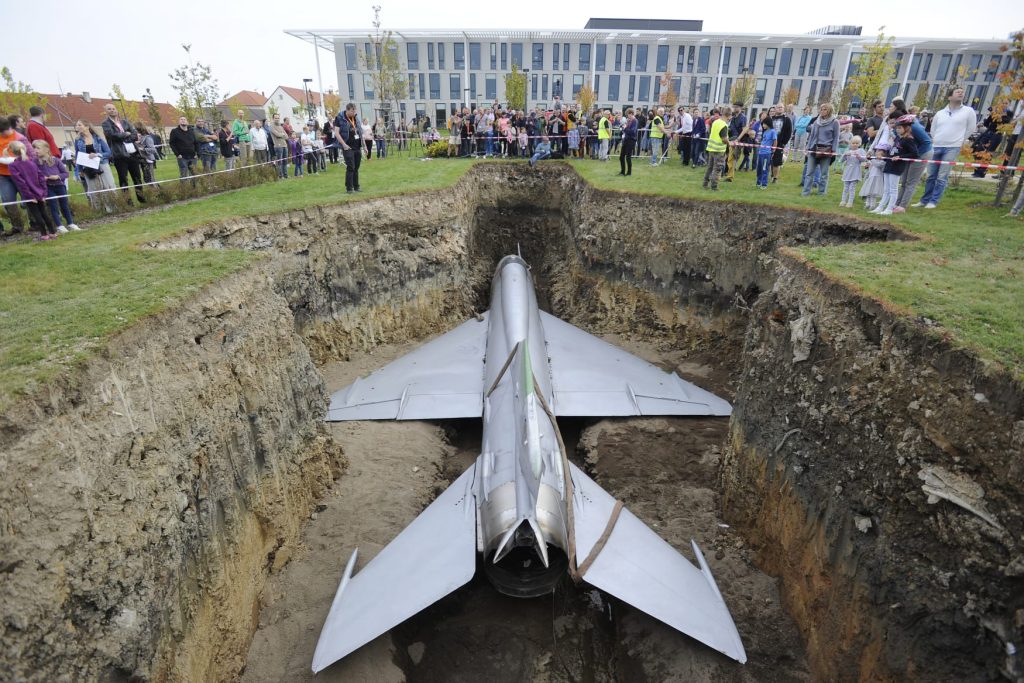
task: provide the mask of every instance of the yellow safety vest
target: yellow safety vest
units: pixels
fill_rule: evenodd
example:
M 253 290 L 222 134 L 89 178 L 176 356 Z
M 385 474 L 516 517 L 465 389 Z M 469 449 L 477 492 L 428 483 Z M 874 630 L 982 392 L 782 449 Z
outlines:
M 710 153 L 721 153 L 725 152 L 727 148 L 727 144 L 723 142 L 721 132 L 729 126 L 723 118 L 718 118 L 712 123 L 708 141 L 706 151 Z
M 607 117 L 602 117 L 599 122 L 598 139 L 611 139 L 609 123 Z
M 653 138 L 660 138 L 664 137 L 664 132 L 658 127 L 663 124 L 662 118 L 659 116 L 655 116 L 651 123 L 651 129 L 650 136 Z

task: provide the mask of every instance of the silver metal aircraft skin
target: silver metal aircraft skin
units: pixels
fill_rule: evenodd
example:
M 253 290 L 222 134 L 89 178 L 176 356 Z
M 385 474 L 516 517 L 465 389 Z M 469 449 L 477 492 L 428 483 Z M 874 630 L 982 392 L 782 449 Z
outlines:
M 742 663 L 747 660 L 739 634 L 700 550 L 692 542 L 697 568 L 626 509 L 610 524 L 617 501 L 573 464 L 566 473 L 554 425 L 541 402 L 541 396 L 555 416 L 730 415 L 729 403 L 538 309 L 529 268 L 519 256 L 508 256 L 500 261 L 492 282 L 491 309 L 332 395 L 327 421 L 382 419 L 408 420 L 483 417 L 482 449 L 477 461 L 358 573 L 353 575 L 358 549 L 350 557 L 320 636 L 311 667 L 316 673 L 470 581 L 480 552 L 487 562 L 499 563 L 513 548 L 531 547 L 546 568 L 552 552 L 565 552 L 572 532 L 583 580 Z M 567 509 L 567 476 L 572 478 L 572 530 Z M 597 554 L 586 567 L 581 566 L 597 545 Z

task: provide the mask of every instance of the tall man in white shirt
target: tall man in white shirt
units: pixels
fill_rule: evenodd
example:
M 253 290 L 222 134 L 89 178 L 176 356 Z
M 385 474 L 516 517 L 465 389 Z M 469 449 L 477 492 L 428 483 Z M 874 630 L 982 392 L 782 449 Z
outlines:
M 977 114 L 971 107 L 964 104 L 964 88 L 955 88 L 950 95 L 947 107 L 937 112 L 932 119 L 931 132 L 933 147 L 932 161 L 955 161 L 968 136 L 977 130 Z M 931 163 L 929 167 L 924 192 L 921 201 L 911 206 L 934 209 L 942 197 L 946 188 L 951 167 L 947 164 Z
M 679 126 L 674 132 L 679 136 L 679 149 L 683 166 L 688 166 L 691 160 L 692 142 L 693 116 L 682 106 L 678 108 L 679 116 L 677 119 Z

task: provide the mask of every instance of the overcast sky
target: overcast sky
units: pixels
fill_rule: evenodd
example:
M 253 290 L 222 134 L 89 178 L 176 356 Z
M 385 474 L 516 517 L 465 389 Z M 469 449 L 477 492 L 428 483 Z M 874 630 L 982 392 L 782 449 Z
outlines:
M 139 99 L 148 86 L 159 101 L 177 100 L 167 74 L 188 61 L 181 44 L 191 44 L 193 59 L 210 65 L 222 91 L 255 90 L 269 94 L 278 84 L 302 87 L 302 77 L 316 78 L 313 46 L 283 33 L 285 29 L 369 29 L 373 16 L 372 4 L 381 4 L 385 27 L 399 29 L 472 28 L 582 29 L 589 17 L 623 17 L 703 19 L 706 32 L 803 33 L 828 24 L 861 24 L 864 35 L 875 35 L 882 24 L 887 34 L 901 36 L 976 39 L 1005 39 L 1010 31 L 1024 28 L 1024 2 L 1017 0 L 924 0 L 920 2 L 815 2 L 789 3 L 737 0 L 724 3 L 628 3 L 608 1 L 531 3 L 457 3 L 402 0 L 295 2 L 276 0 L 176 0 L 161 4 L 126 0 L 104 0 L 95 4 L 62 0 L 3 0 L 5 29 L 0 64 L 10 67 L 16 80 L 27 82 L 40 92 L 83 92 L 106 98 L 113 83 L 119 83 L 129 98 Z M 338 88 L 333 54 L 322 49 L 320 55 L 324 89 Z M 453 6 L 466 7 L 465 16 L 456 20 L 450 11 Z M 649 7 L 653 4 L 666 8 L 657 12 Z

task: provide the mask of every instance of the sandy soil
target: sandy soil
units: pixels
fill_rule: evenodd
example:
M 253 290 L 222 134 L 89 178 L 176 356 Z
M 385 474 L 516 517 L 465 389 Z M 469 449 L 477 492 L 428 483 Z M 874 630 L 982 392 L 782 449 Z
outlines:
M 688 557 L 691 536 L 701 545 L 745 641 L 749 662 L 743 667 L 633 609 L 590 588 L 565 582 L 551 597 L 524 601 L 501 596 L 479 575 L 473 582 L 321 673 L 316 680 L 435 681 L 685 680 L 690 681 L 808 680 L 797 629 L 781 609 L 775 580 L 755 570 L 743 545 L 718 518 L 717 461 L 727 433 L 727 420 L 644 419 L 566 421 L 562 427 L 575 460 Z M 289 562 L 271 579 L 242 680 L 251 682 L 312 680 L 310 664 L 319 633 L 350 551 L 359 546 L 359 569 L 417 515 L 443 486 L 473 461 L 479 446 L 479 421 L 458 421 L 442 424 L 420 422 L 346 423 L 332 425 L 333 436 L 344 446 L 351 467 L 322 502 Z M 692 357 L 648 343 L 607 337 L 611 341 L 725 397 L 731 397 L 728 374 L 711 355 Z M 385 346 L 322 369 L 332 392 L 417 345 Z

